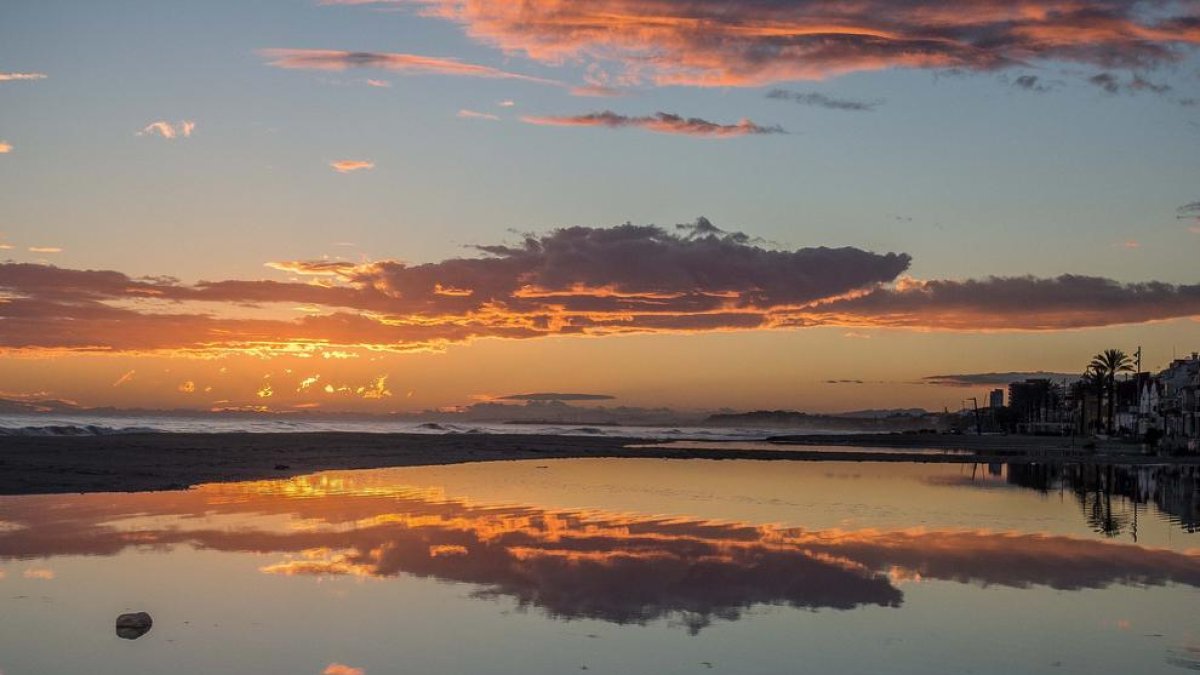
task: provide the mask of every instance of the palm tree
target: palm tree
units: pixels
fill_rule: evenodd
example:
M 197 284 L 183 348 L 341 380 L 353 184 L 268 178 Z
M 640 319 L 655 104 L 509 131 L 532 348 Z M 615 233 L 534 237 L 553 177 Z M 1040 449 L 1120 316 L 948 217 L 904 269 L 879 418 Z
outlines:
M 1130 357 L 1120 349 L 1107 349 L 1093 357 L 1089 367 L 1104 375 L 1109 398 L 1108 433 L 1111 437 L 1115 430 L 1116 376 L 1120 372 L 1133 372 L 1133 366 Z

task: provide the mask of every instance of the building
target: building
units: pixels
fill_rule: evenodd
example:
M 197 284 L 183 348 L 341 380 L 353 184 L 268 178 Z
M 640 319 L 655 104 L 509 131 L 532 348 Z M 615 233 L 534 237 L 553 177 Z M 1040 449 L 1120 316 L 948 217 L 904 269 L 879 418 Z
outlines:
M 1168 449 L 1192 452 L 1200 451 L 1200 354 L 1193 352 L 1189 358 L 1177 359 L 1157 376 L 1161 389 L 1158 399 L 1163 445 Z
M 1070 416 L 1064 406 L 1065 394 L 1063 386 L 1049 379 L 1035 378 L 1009 384 L 1008 407 L 1014 417 L 1018 433 L 1025 433 L 1043 435 L 1064 435 L 1070 433 L 1072 426 Z
M 1004 408 L 1004 390 L 998 388 L 990 391 L 988 398 L 988 407 L 994 409 Z

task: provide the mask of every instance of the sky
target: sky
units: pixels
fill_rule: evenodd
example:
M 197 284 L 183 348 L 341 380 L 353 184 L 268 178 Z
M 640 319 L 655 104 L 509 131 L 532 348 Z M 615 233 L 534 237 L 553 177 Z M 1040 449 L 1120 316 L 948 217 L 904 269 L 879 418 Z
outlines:
M 1200 3 L 1054 0 L 937 2 L 685 1 L 280 0 L 249 3 L 49 2 L 0 5 L 0 399 L 64 399 L 84 406 L 394 412 L 450 408 L 521 392 L 554 391 L 611 395 L 615 405 L 830 411 L 875 407 L 957 408 L 966 395 L 983 395 L 997 372 L 1079 372 L 1097 350 L 1142 348 L 1147 370 L 1200 347 Z

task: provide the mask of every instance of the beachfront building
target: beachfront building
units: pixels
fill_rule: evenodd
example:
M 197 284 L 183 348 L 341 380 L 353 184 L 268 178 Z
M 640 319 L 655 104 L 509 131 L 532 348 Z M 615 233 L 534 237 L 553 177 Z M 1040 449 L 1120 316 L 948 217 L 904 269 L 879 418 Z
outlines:
M 1193 352 L 1189 358 L 1177 359 L 1157 376 L 1162 388 L 1158 403 L 1160 415 L 1163 445 L 1169 449 L 1193 452 L 1200 451 L 1200 354 Z

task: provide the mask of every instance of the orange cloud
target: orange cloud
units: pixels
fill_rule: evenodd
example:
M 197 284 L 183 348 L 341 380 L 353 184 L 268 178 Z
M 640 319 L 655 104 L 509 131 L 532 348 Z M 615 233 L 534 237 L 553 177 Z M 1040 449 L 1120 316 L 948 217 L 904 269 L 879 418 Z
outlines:
M 659 112 L 654 115 L 641 117 L 620 115 L 611 111 L 572 116 L 525 116 L 520 119 L 531 124 L 557 126 L 599 126 L 611 128 L 638 128 L 653 132 L 722 138 L 750 135 L 774 134 L 787 133 L 780 126 L 761 126 L 747 119 L 742 120 L 735 124 L 724 125 L 697 118 L 684 118 L 674 114 Z
M 115 271 L 77 270 L 27 263 L 0 263 L 0 323 L 0 351 L 13 354 L 56 351 L 164 353 L 180 356 L 210 357 L 233 353 L 261 356 L 352 358 L 373 351 L 438 351 L 451 344 L 486 338 L 524 339 L 549 336 L 791 329 L 819 326 L 909 328 L 959 331 L 1062 330 L 1200 316 L 1200 284 L 1124 283 L 1097 277 L 995 277 L 961 280 L 917 280 L 901 276 L 911 263 L 904 253 L 879 254 L 852 248 L 765 249 L 745 234 L 725 232 L 702 219 L 673 229 L 629 224 L 612 228 L 571 227 L 528 237 L 516 245 L 477 246 L 480 256 L 420 264 L 389 260 L 355 264 L 322 260 L 271 263 L 274 268 L 301 275 L 318 275 L 314 281 L 224 280 L 185 284 L 169 278 L 134 278 Z M 386 396 L 385 380 L 374 386 L 326 386 L 325 391 Z M 248 318 L 238 310 L 250 303 L 263 308 L 263 318 Z M 298 306 L 308 309 L 299 317 L 292 310 Z
M 537 0 L 515 3 L 484 0 L 410 0 L 425 15 L 459 23 L 472 39 L 551 65 L 583 61 L 597 73 L 614 71 L 606 80 L 623 84 L 718 86 L 756 86 L 785 81 L 822 79 L 846 73 L 897 68 L 954 69 L 984 71 L 1045 61 L 1060 61 L 1100 67 L 1140 70 L 1180 60 L 1200 42 L 1200 11 L 1194 3 L 1160 3 L 1152 6 L 1125 0 L 1025 0 L 1013 3 L 978 0 L 950 3 L 928 0 L 897 3 L 877 0 L 849 3 L 755 0 L 730 3 L 723 0 L 592 0 L 584 3 Z M 365 4 L 360 0 L 330 0 L 330 4 Z
M 322 675 L 365 675 L 365 669 L 357 668 L 335 662 L 330 664 L 322 671 Z
M 372 169 L 376 166 L 372 161 L 356 160 L 339 160 L 330 162 L 330 166 L 336 171 L 343 174 L 363 170 L 368 170 Z
M 27 247 L 29 252 L 38 253 L 45 253 L 47 254 L 60 253 L 64 250 L 60 247 L 42 246 Z
M 399 53 L 359 52 L 326 50 L 273 48 L 260 50 L 259 54 L 269 59 L 268 64 L 279 68 L 330 71 L 342 71 L 352 68 L 375 68 L 410 74 L 429 74 L 497 79 L 509 79 L 557 85 L 555 81 L 513 73 L 482 65 L 467 63 L 451 58 L 441 58 Z
M 194 393 L 196 390 L 196 386 L 194 382 L 189 380 L 182 383 L 178 385 L 177 390 L 182 393 Z
M 9 142 L 0 140 L 0 154 L 5 154 L 10 153 L 13 149 L 13 147 Z
M 173 139 L 190 137 L 195 129 L 196 125 L 193 121 L 184 120 L 174 124 L 161 120 L 150 123 L 136 134 L 140 136 L 152 136 L 156 135 L 165 139 Z

